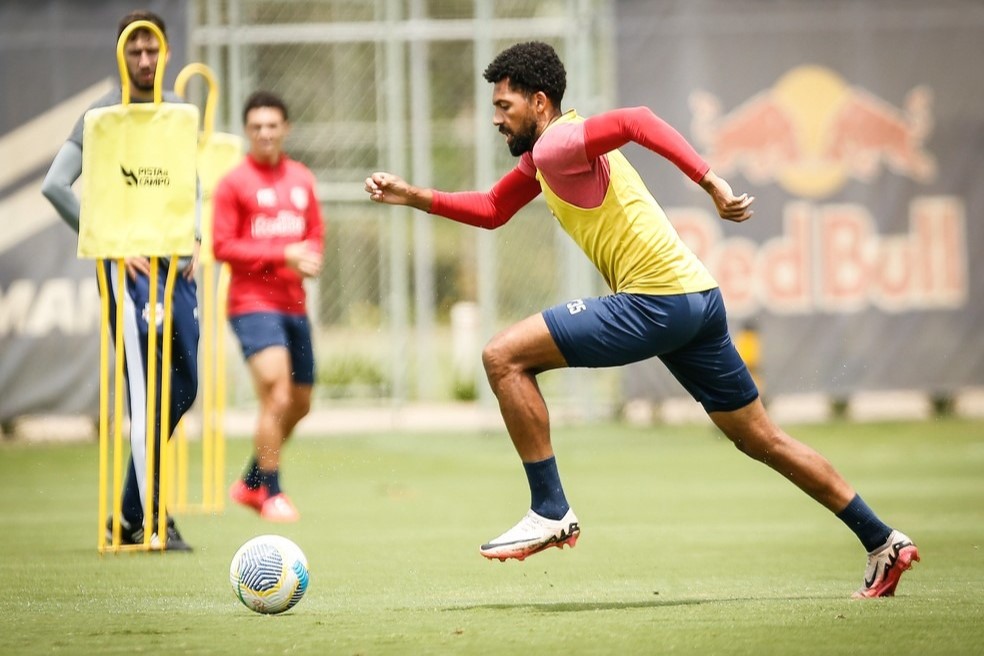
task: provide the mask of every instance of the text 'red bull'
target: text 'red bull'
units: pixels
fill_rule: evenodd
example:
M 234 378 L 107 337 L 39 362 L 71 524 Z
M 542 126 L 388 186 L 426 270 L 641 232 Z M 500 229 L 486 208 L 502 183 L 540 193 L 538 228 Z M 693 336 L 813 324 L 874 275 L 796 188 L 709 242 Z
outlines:
M 818 205 L 807 202 L 791 202 L 784 209 L 782 233 L 759 244 L 744 237 L 723 237 L 720 219 L 696 208 L 673 209 L 667 213 L 683 240 L 703 260 L 718 281 L 727 300 L 730 313 L 740 318 L 764 309 L 780 314 L 851 313 L 873 308 L 892 313 L 919 310 L 957 308 L 965 305 L 968 295 L 968 269 L 964 203 L 955 197 L 921 197 L 910 202 L 908 233 L 879 235 L 875 220 L 864 206 L 857 204 Z

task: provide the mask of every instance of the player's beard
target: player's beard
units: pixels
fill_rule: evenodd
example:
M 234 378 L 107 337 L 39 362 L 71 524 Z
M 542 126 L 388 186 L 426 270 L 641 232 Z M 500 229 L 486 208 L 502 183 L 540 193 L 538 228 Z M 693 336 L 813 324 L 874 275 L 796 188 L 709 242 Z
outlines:
M 142 82 L 142 72 L 138 70 L 137 72 L 129 71 L 130 79 L 134 87 L 140 91 L 145 92 L 150 92 L 154 90 L 154 77 L 152 76 L 149 82 Z
M 500 131 L 512 138 L 506 142 L 510 152 L 514 157 L 518 157 L 531 150 L 537 138 L 536 132 L 537 126 L 535 120 L 531 119 L 528 122 L 523 124 L 518 132 L 504 132 L 500 127 Z

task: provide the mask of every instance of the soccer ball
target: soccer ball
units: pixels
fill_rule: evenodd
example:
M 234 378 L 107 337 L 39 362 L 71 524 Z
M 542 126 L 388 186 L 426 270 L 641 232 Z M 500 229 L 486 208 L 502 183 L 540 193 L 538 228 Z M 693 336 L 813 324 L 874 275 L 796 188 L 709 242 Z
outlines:
M 305 594 L 309 581 L 309 575 L 307 559 L 299 547 L 289 539 L 276 535 L 263 535 L 253 538 L 242 545 L 233 557 L 230 568 L 230 582 L 235 593 L 245 606 L 258 613 L 275 614 L 283 612 L 295 606 Z

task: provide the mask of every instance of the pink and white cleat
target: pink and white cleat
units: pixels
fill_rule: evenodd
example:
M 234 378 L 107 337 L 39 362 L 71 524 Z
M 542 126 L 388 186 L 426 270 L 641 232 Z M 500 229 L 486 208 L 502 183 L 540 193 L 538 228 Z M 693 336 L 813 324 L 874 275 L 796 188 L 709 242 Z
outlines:
M 565 544 L 574 547 L 580 534 L 579 522 L 570 508 L 561 520 L 553 520 L 543 517 L 531 510 L 513 527 L 503 534 L 480 547 L 480 554 L 489 559 L 497 559 L 501 561 L 511 558 L 523 561 L 526 557 L 540 552 L 550 547 L 562 548 Z
M 852 594 L 852 598 L 858 599 L 894 596 L 895 590 L 903 573 L 911 568 L 920 559 L 917 546 L 905 535 L 897 530 L 893 530 L 884 546 L 868 554 L 868 559 L 862 587 Z
M 249 488 L 241 479 L 234 482 L 230 488 L 229 493 L 231 499 L 237 503 L 250 508 L 258 512 L 260 512 L 264 503 L 269 497 L 268 491 L 266 487 L 261 485 L 259 488 Z
M 285 493 L 281 493 L 270 497 L 264 501 L 260 510 L 260 515 L 263 519 L 274 522 L 281 522 L 286 523 L 298 521 L 300 517 L 299 513 Z

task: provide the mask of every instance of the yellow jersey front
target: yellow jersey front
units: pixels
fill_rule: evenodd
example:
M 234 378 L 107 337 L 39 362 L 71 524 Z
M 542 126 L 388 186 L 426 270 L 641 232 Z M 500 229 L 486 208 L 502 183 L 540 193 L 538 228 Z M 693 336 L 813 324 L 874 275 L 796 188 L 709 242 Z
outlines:
M 537 141 L 532 153 L 536 174 L 548 206 L 555 218 L 595 265 L 613 292 L 666 295 L 704 291 L 718 286 L 706 267 L 683 242 L 635 169 L 617 149 L 598 159 L 607 159 L 607 164 L 597 161 L 581 173 L 592 176 L 594 184 L 607 182 L 603 200 L 595 207 L 581 207 L 565 200 L 550 186 L 551 167 L 558 159 L 555 155 L 558 149 L 571 148 L 572 132 L 562 126 L 584 122 L 572 109 L 547 128 Z M 557 171 L 556 180 L 571 180 L 567 172 Z M 583 133 L 581 139 L 583 158 Z

